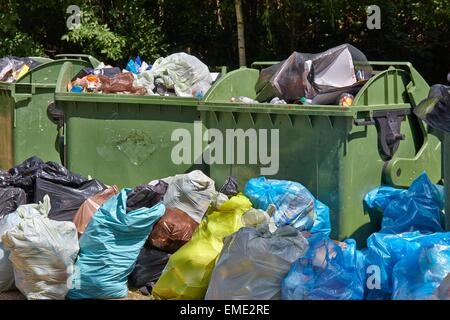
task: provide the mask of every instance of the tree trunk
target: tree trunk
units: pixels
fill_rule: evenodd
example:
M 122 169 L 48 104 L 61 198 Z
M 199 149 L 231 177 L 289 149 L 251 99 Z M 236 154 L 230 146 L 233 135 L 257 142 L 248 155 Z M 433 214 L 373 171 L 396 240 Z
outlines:
M 239 58 L 239 65 L 242 66 L 246 66 L 245 40 L 244 31 L 244 23 L 242 7 L 242 1 L 240 0 L 235 0 L 235 9 L 236 13 L 237 29 L 238 44 Z

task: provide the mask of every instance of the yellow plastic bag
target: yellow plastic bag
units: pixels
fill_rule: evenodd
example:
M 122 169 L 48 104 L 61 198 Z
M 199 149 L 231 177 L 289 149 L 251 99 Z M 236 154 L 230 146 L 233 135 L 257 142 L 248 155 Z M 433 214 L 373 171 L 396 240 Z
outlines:
M 14 72 L 13 71 L 13 76 L 15 80 L 18 80 L 27 73 L 30 69 L 30 67 L 29 66 L 25 64 L 19 69 Z
M 193 235 L 191 240 L 171 256 L 167 265 L 152 291 L 154 299 L 177 299 L 194 300 L 203 299 L 206 293 L 210 279 L 213 270 L 217 259 L 223 247 L 223 238 L 228 236 L 238 230 L 243 226 L 241 220 L 242 215 L 251 208 L 251 202 L 242 194 L 238 194 L 227 201 L 218 207 L 210 211 L 201 222 L 198 228 Z

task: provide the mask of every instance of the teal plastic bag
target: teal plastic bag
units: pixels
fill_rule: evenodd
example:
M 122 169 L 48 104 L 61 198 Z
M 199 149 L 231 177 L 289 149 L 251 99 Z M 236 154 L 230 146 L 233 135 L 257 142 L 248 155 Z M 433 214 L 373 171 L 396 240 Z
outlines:
M 80 250 L 72 278 L 72 288 L 67 295 L 67 299 L 88 299 L 92 298 L 101 299 L 122 298 L 128 296 L 127 278 L 133 270 L 138 256 L 155 223 L 165 213 L 165 205 L 161 202 L 151 208 L 142 208 L 126 213 L 127 196 L 131 189 L 124 189 L 117 195 L 112 197 L 103 204 L 95 213 L 80 241 Z

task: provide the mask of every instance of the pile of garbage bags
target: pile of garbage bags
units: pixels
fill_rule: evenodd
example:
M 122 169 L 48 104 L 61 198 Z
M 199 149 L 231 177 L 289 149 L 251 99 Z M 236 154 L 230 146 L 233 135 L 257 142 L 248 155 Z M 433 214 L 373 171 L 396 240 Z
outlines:
M 330 209 L 317 199 L 299 182 L 258 177 L 249 179 L 241 192 L 236 177 L 229 177 L 221 187 L 216 189 L 215 182 L 199 170 L 155 180 L 132 188 L 119 189 L 69 171 L 61 165 L 32 157 L 16 167 L 0 172 L 0 246 L 0 292 L 18 289 L 29 299 L 119 299 L 127 297 L 129 288 L 133 287 L 154 299 L 254 300 L 258 299 L 315 300 L 410 299 L 449 299 L 450 249 L 450 234 L 442 228 L 443 193 L 440 187 L 432 184 L 425 173 L 420 174 L 408 190 L 382 186 L 368 193 L 364 200 L 368 210 L 379 210 L 383 215 L 381 230 L 369 236 L 366 249 L 358 250 L 352 238 L 342 242 L 331 239 Z
M 9 83 L 14 82 L 18 80 L 28 72 L 36 67 L 41 64 L 39 62 L 31 58 L 27 57 L 23 58 L 23 57 L 8 56 L 6 57 L 0 58 L 0 81 L 9 82 Z
M 137 56 L 135 60 L 131 59 L 124 70 L 102 63 L 95 68 L 86 68 L 71 81 L 68 85 L 68 91 L 78 93 L 82 92 L 105 93 L 119 93 L 139 95 L 151 95 L 170 96 L 193 97 L 202 98 L 211 86 L 213 79 L 217 77 L 217 74 L 211 74 L 207 66 L 196 57 L 182 52 L 163 57 L 159 57 L 151 66 Z
M 247 210 L 251 208 L 251 203 L 244 195 L 238 194 L 217 207 L 212 207 L 210 211 L 202 221 L 192 236 L 192 240 L 182 247 L 170 257 L 168 263 L 161 276 L 153 289 L 153 296 L 157 299 L 189 299 L 198 300 L 204 298 L 216 260 L 222 249 L 224 238 L 237 231 L 242 227 L 241 217 Z

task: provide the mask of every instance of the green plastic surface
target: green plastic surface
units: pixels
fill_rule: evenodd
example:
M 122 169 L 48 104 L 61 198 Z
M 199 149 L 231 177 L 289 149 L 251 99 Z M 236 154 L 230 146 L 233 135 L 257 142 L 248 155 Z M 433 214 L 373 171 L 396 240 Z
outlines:
M 8 169 L 32 156 L 37 156 L 46 161 L 52 161 L 61 162 L 59 148 L 57 125 L 51 121 L 47 113 L 47 106 L 54 101 L 55 84 L 62 66 L 66 61 L 71 61 L 74 66 L 72 77 L 83 68 L 90 64 L 81 60 L 53 60 L 45 58 L 37 58 L 42 64 L 27 73 L 15 83 L 0 82 L 0 169 Z
M 180 140 L 171 137 L 175 129 L 183 129 L 193 137 L 194 133 L 194 121 L 200 121 L 200 113 L 197 109 L 198 99 L 182 97 L 140 96 L 117 94 L 67 93 L 67 84 L 71 79 L 71 63 L 65 63 L 59 76 L 55 97 L 56 103 L 65 113 L 65 165 L 72 171 L 97 178 L 108 184 L 115 184 L 121 187 L 132 187 L 152 180 L 190 171 L 194 169 L 202 169 L 207 173 L 207 168 L 200 163 L 195 163 L 194 159 L 199 159 L 192 151 L 190 163 L 175 164 L 172 158 L 172 149 Z M 232 96 L 247 92 L 251 87 L 246 88 L 247 79 L 239 79 L 236 72 L 223 73 L 203 98 L 212 97 L 229 100 Z M 194 149 L 193 138 L 189 146 Z M 203 129 L 200 122 L 200 136 Z M 251 73 L 257 78 L 257 73 Z

